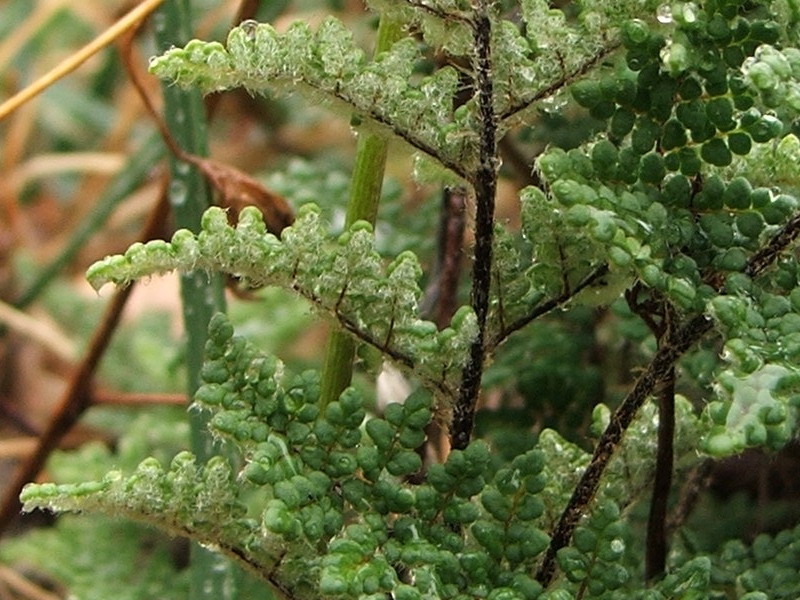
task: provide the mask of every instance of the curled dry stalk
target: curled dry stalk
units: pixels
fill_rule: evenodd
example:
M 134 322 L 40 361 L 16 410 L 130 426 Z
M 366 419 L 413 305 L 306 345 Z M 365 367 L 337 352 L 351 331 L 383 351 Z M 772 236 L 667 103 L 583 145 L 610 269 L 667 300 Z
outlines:
M 134 62 L 132 54 L 133 41 L 141 26 L 141 22 L 123 38 L 121 46 L 122 59 L 129 77 L 147 110 L 158 129 L 165 144 L 176 158 L 198 168 L 213 187 L 219 194 L 219 204 L 233 212 L 231 216 L 234 221 L 241 209 L 251 205 L 258 207 L 262 213 L 269 231 L 277 235 L 294 220 L 293 212 L 284 198 L 268 189 L 259 181 L 240 170 L 225 163 L 191 153 L 181 147 L 157 110 L 151 97 Z

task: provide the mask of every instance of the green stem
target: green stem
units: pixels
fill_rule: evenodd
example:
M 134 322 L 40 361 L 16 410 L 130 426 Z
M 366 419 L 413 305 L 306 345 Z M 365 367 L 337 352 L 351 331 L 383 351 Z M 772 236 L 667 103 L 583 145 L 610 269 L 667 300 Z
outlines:
M 374 225 L 382 188 L 387 152 L 388 141 L 384 135 L 362 133 L 359 137 L 347 209 L 345 227 L 348 227 L 357 221 L 364 220 Z M 331 331 L 327 345 L 322 375 L 320 399 L 322 406 L 336 400 L 342 391 L 351 384 L 353 362 L 355 354 L 355 342 L 348 334 L 340 330 Z M 388 50 L 403 34 L 402 24 L 385 17 L 380 18 L 375 54 Z
M 181 294 L 186 335 L 186 360 L 189 397 L 193 396 L 200 384 L 200 377 L 209 320 L 213 314 L 225 308 L 222 279 L 219 275 L 211 276 L 203 272 L 193 272 L 181 276 Z M 201 96 L 196 90 L 187 91 L 171 85 L 163 85 L 165 120 L 178 145 L 190 154 L 207 155 L 206 118 Z M 210 204 L 210 191 L 204 177 L 194 166 L 184 163 L 173 156 L 170 160 L 171 176 L 169 193 L 176 226 L 199 233 L 202 214 Z M 238 574 L 232 564 L 223 557 L 194 544 L 191 553 L 191 586 L 190 599 L 195 600 L 230 599 L 236 596 Z M 176 0 L 165 4 L 155 16 L 157 42 L 163 51 L 174 45 L 184 45 L 191 37 L 190 0 Z M 190 415 L 191 442 L 192 450 L 201 462 L 207 461 L 214 453 L 206 417 L 193 411 Z

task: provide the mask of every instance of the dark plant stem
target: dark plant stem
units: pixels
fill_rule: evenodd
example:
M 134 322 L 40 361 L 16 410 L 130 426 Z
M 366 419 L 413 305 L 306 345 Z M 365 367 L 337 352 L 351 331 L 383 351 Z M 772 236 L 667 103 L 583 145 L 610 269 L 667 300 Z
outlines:
M 668 537 L 666 528 L 667 508 L 671 487 L 674 462 L 675 406 L 675 367 L 669 370 L 657 391 L 659 420 L 658 425 L 656 462 L 650 509 L 647 526 L 645 562 L 645 579 L 649 581 L 662 575 L 665 569 L 668 549 Z M 631 311 L 641 317 L 658 341 L 658 348 L 662 346 L 665 338 L 670 336 L 675 322 L 675 310 L 667 300 L 658 294 L 651 292 L 645 301 L 639 301 L 639 295 L 646 290 L 640 282 L 624 293 Z
M 480 388 L 486 351 L 485 338 L 491 280 L 495 197 L 497 182 L 497 118 L 493 103 L 493 85 L 491 71 L 491 25 L 487 0 L 477 0 L 475 20 L 473 24 L 476 52 L 476 83 L 481 124 L 479 166 L 472 180 L 476 200 L 474 264 L 472 274 L 471 305 L 477 317 L 478 333 L 470 348 L 470 353 L 467 364 L 463 370 L 461 386 L 454 408 L 450 434 L 452 448 L 464 449 L 470 440 L 474 423 L 474 416 Z
M 616 451 L 625 432 L 635 417 L 638 410 L 660 381 L 664 380 L 682 355 L 712 329 L 713 323 L 707 316 L 701 314 L 690 318 L 666 337 L 664 342 L 613 415 L 609 424 L 599 440 L 589 465 L 583 474 L 551 535 L 551 542 L 536 576 L 537 580 L 545 587 L 552 582 L 556 568 L 555 559 L 557 551 L 569 544 L 574 530 L 589 504 L 594 498 L 604 471 Z M 800 213 L 796 215 L 757 252 L 749 260 L 744 272 L 753 277 L 758 276 L 773 264 L 778 258 L 800 235 Z M 714 285 L 718 292 L 724 292 L 722 285 Z
M 625 432 L 634 419 L 639 409 L 661 380 L 665 379 L 679 357 L 712 328 L 712 321 L 704 315 L 699 315 L 692 318 L 664 343 L 636 382 L 634 386 L 612 416 L 609 424 L 599 440 L 589 465 L 584 472 L 551 536 L 551 542 L 537 575 L 537 580 L 544 586 L 549 585 L 555 573 L 555 555 L 559 549 L 568 545 L 574 530 L 589 504 L 594 498 L 604 471 L 617 449 Z
M 698 465 L 692 468 L 684 479 L 684 483 L 679 492 L 676 504 L 666 523 L 666 528 L 669 535 L 673 534 L 677 529 L 681 527 L 692 511 L 700 494 L 709 484 L 714 463 L 713 459 L 705 459 Z
M 656 467 L 647 528 L 645 565 L 645 579 L 649 581 L 662 575 L 665 571 L 668 546 L 668 539 L 666 527 L 667 507 L 672 481 L 674 454 L 675 412 L 675 369 L 671 368 L 662 384 L 658 396 L 658 412 L 659 416 Z

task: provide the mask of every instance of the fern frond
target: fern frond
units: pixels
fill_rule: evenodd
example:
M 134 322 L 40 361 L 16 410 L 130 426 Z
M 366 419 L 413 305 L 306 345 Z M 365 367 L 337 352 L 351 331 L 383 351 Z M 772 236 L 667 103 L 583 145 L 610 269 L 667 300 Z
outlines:
M 186 47 L 173 49 L 152 61 L 150 68 L 154 74 L 182 85 L 199 87 L 205 92 L 243 87 L 255 93 L 289 88 L 342 105 L 390 131 L 416 149 L 432 157 L 461 177 L 466 177 L 477 158 L 477 144 L 474 130 L 467 127 L 470 109 L 463 106 L 458 115 L 454 115 L 452 102 L 458 83 L 457 73 L 448 66 L 417 84 L 411 82 L 411 70 L 421 54 L 413 38 L 398 41 L 390 51 L 380 54 L 374 62 L 368 62 L 362 50 L 356 46 L 351 33 L 339 20 L 327 18 L 315 32 L 304 22 L 295 23 L 281 35 L 269 24 L 243 25 L 233 29 L 228 36 L 226 47 L 216 42 L 191 41 Z
M 284 231 L 280 240 L 267 232 L 260 212 L 253 207 L 244 209 L 235 228 L 229 225 L 224 211 L 213 207 L 204 214 L 201 233 L 196 236 L 185 230 L 177 231 L 170 242 L 157 241 L 134 245 L 123 255 L 112 256 L 92 265 L 87 274 L 91 284 L 98 289 L 108 281 L 124 285 L 135 279 L 173 270 L 190 271 L 198 269 L 223 272 L 260 285 L 276 285 L 295 292 L 338 323 L 358 340 L 378 349 L 408 372 L 412 372 L 444 401 L 451 397 L 476 329 L 474 313 L 463 307 L 446 330 L 438 331 L 434 324 L 419 318 L 418 304 L 421 292 L 417 283 L 421 273 L 416 257 L 409 252 L 401 254 L 385 269 L 375 249 L 371 227 L 365 222 L 356 223 L 336 241 L 329 240 L 317 208 L 310 205 L 300 210 L 295 224 Z

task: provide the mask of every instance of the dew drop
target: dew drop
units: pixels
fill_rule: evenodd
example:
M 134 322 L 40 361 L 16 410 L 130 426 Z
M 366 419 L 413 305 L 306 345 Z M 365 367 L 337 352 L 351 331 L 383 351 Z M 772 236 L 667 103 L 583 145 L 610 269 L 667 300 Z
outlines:
M 672 22 L 673 18 L 671 6 L 668 4 L 663 4 L 658 7 L 657 12 L 657 19 L 660 23 L 664 24 L 668 24 Z
M 188 190 L 185 183 L 178 179 L 174 179 L 170 184 L 169 192 L 170 202 L 173 206 L 182 206 L 188 201 Z
M 251 19 L 246 20 L 241 22 L 238 27 L 246 34 L 249 39 L 254 40 L 256 36 L 256 32 L 259 22 L 255 20 Z
M 166 30 L 166 16 L 163 11 L 157 11 L 153 16 L 152 20 L 155 28 L 160 34 Z
M 682 11 L 682 16 L 685 23 L 690 24 L 696 22 L 697 18 L 697 5 L 693 2 L 689 2 L 683 6 Z

